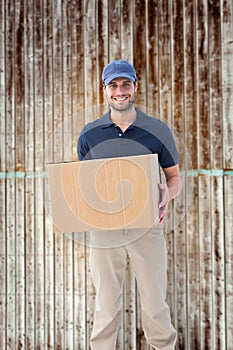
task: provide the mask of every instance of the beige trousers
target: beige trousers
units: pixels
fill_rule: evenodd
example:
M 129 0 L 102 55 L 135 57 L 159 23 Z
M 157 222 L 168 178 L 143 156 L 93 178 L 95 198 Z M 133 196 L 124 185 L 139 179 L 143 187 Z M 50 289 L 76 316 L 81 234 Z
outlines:
M 96 290 L 96 305 L 93 328 L 90 343 L 92 350 L 114 350 L 116 345 L 116 339 L 118 334 L 121 310 L 121 297 L 126 267 L 129 258 L 137 283 L 139 291 L 142 311 L 142 321 L 143 327 L 147 341 L 151 346 L 158 350 L 172 350 L 175 348 L 176 336 L 176 332 L 171 323 L 170 312 L 165 300 L 166 295 L 167 273 L 167 259 L 166 244 L 161 225 L 156 228 L 151 229 L 145 234 L 138 239 L 129 244 L 113 248 L 90 248 L 90 266 L 93 280 Z M 130 234 L 129 232 L 122 230 L 117 233 L 123 236 Z

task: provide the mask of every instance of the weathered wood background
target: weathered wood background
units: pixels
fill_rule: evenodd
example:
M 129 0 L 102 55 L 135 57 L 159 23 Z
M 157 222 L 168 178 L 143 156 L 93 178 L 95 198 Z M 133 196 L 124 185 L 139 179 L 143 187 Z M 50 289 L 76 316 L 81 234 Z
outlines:
M 0 0 L 0 131 L 1 135 L 0 154 L 0 178 L 1 224 L 0 247 L 0 349 L 74 349 L 87 350 L 92 325 L 94 294 L 88 263 L 88 248 L 66 237 L 54 236 L 49 211 L 45 209 L 48 202 L 45 168 L 46 162 L 76 159 L 76 139 L 84 123 L 93 119 L 105 108 L 101 84 L 101 73 L 104 65 L 113 59 L 125 58 L 135 65 L 139 78 L 139 89 L 137 104 L 159 116 L 169 123 L 175 131 L 180 152 L 183 181 L 183 195 L 172 205 L 170 227 L 166 234 L 168 245 L 168 302 L 171 308 L 173 321 L 178 331 L 177 349 L 194 350 L 202 349 L 233 350 L 233 192 L 233 0 L 86 0 L 82 1 L 74 0 Z M 122 327 L 118 337 L 117 350 L 148 349 L 142 330 L 138 295 L 134 279 L 129 267 L 124 288 Z

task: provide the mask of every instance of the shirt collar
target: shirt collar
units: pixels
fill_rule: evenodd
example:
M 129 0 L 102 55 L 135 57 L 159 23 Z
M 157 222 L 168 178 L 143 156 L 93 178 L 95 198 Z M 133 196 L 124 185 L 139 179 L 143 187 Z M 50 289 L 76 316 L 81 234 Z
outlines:
M 147 115 L 136 107 L 135 107 L 137 114 L 136 119 L 134 123 L 132 125 L 139 127 L 144 127 L 148 125 L 149 121 L 149 119 Z
M 130 126 L 144 127 L 148 125 L 148 116 L 143 112 L 137 108 L 135 106 L 136 113 L 137 111 L 136 119 L 132 125 Z M 109 127 L 113 125 L 115 125 L 114 124 L 111 119 L 110 114 L 110 109 L 102 118 L 102 128 L 104 129 Z
M 102 119 L 102 125 L 103 123 L 102 128 L 104 129 L 110 127 L 111 125 L 115 125 L 114 124 L 111 119 L 110 116 L 110 109 L 106 114 L 105 113 L 101 119 Z

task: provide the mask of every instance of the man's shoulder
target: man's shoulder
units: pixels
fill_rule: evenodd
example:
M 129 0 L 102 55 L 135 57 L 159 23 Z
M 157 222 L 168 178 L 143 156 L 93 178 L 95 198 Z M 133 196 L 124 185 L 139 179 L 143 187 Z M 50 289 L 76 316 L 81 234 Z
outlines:
M 82 133 L 85 133 L 91 130 L 93 130 L 97 128 L 101 128 L 106 125 L 110 123 L 109 114 L 110 113 L 107 113 L 102 116 L 90 122 L 85 125 L 82 131 Z
M 168 124 L 163 121 L 156 116 L 152 116 L 148 114 L 147 114 L 141 110 L 138 110 L 138 114 L 139 120 L 143 125 L 143 121 L 147 127 L 150 128 L 157 128 L 161 130 L 165 130 L 169 129 L 169 128 Z

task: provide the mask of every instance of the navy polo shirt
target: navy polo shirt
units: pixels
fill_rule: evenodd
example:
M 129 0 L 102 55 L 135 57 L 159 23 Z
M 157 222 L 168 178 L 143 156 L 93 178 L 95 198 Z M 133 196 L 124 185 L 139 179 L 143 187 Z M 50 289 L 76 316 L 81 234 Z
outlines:
M 78 140 L 78 154 L 79 160 L 97 159 L 141 155 L 157 153 L 159 162 L 162 168 L 167 168 L 173 166 L 178 163 L 178 155 L 174 139 L 170 129 L 165 123 L 158 119 L 152 118 L 136 108 L 137 115 L 134 123 L 129 126 L 127 130 L 123 132 L 117 125 L 113 123 L 110 117 L 110 111 L 100 118 L 86 125 L 83 129 Z

